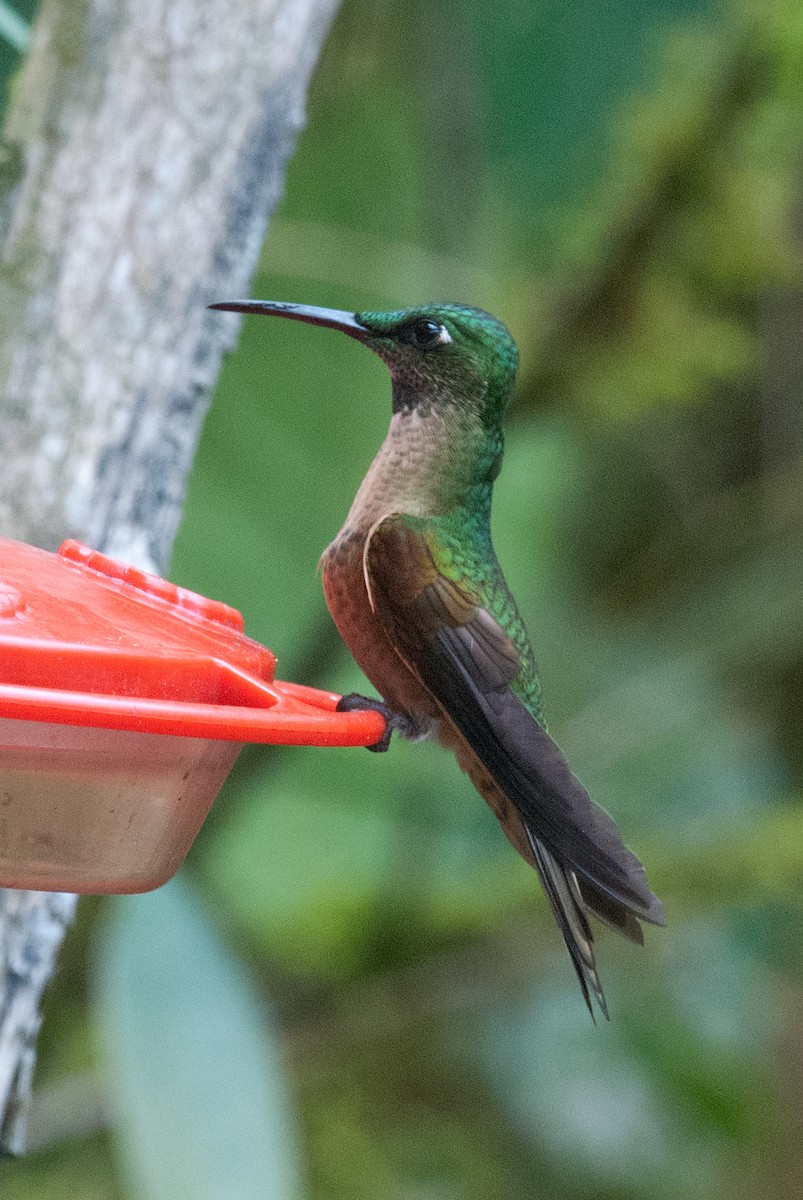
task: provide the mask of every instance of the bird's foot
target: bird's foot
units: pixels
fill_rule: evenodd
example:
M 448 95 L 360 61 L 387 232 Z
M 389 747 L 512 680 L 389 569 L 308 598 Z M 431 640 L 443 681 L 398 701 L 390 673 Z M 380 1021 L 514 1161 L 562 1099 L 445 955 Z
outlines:
M 386 720 L 386 730 L 381 739 L 366 748 L 373 752 L 384 752 L 388 750 L 393 732 L 397 732 L 404 737 L 413 739 L 420 735 L 418 723 L 407 714 L 395 712 L 384 702 L 376 698 L 367 697 L 354 693 L 342 696 L 336 707 L 338 712 L 361 711 L 367 710 L 379 712 Z

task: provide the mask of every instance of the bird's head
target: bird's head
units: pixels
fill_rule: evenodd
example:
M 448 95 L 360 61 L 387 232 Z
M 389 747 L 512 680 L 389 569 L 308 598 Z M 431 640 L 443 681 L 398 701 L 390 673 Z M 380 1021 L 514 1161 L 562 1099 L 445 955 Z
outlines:
M 453 303 L 430 303 L 391 312 L 348 312 L 273 301 L 237 301 L 212 304 L 211 309 L 277 316 L 338 329 L 369 347 L 387 364 L 393 378 L 393 411 L 417 411 L 423 416 L 434 408 L 453 406 L 465 410 L 468 416 L 489 426 L 499 425 L 512 393 L 518 359 L 517 347 L 505 326 L 486 311 Z

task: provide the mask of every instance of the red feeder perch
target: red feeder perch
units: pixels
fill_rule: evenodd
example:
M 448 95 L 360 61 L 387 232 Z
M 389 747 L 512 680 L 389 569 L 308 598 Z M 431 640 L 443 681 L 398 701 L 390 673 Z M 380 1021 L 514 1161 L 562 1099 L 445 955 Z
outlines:
M 363 747 L 382 738 L 385 720 L 375 712 L 336 713 L 337 695 L 275 680 L 273 652 L 244 636 L 242 616 L 237 611 L 67 540 L 57 555 L 0 538 L 0 886 L 95 893 L 145 891 L 159 886 L 176 873 L 244 742 Z

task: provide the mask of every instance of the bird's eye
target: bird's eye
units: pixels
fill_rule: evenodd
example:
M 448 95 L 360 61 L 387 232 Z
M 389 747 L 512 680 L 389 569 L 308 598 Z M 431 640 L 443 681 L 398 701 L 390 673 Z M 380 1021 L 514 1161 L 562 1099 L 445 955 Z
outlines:
M 417 348 L 426 350 L 435 348 L 440 345 L 447 344 L 452 340 L 445 326 L 433 320 L 423 318 L 414 321 L 407 325 L 399 334 L 400 340 Z

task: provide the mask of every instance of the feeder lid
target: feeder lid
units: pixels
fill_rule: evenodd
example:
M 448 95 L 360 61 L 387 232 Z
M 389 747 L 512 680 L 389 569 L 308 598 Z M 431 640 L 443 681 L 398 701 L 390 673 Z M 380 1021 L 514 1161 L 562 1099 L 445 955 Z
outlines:
M 225 604 L 204 597 L 68 540 L 55 555 L 9 539 L 0 539 L 0 717 L 237 741 L 335 745 L 368 745 L 382 738 L 384 719 L 374 712 L 336 713 L 337 695 L 274 680 L 276 660 L 271 651 L 244 635 L 242 614 Z

